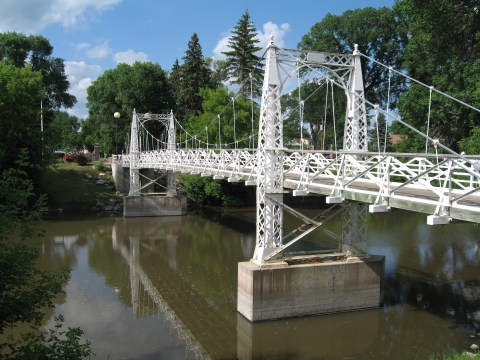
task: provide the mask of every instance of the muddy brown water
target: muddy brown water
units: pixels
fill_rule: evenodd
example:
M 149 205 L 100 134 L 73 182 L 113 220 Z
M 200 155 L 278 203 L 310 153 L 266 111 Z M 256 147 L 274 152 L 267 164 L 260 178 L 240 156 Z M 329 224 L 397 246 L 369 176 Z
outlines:
M 202 358 L 227 359 L 426 359 L 430 354 L 466 350 L 473 343 L 479 343 L 480 339 L 471 337 L 480 330 L 480 226 L 464 223 L 436 227 L 426 226 L 426 215 L 400 211 L 370 216 L 368 230 L 369 252 L 386 256 L 385 304 L 382 308 L 356 312 L 280 320 L 251 324 L 236 312 L 237 263 L 249 259 L 253 253 L 255 238 L 255 209 L 238 209 L 225 212 L 216 212 L 178 217 L 150 218 L 109 218 L 74 220 L 52 220 L 44 222 L 45 237 L 40 240 L 42 249 L 41 265 L 52 268 L 66 266 L 72 269 L 70 278 L 65 287 L 65 296 L 60 296 L 54 313 L 64 315 L 67 326 L 80 326 L 91 343 L 97 359 L 189 359 Z M 313 251 L 337 247 L 335 241 L 318 232 L 295 246 L 294 251 Z M 336 233 L 340 228 L 340 221 L 336 220 L 326 226 Z M 296 226 L 295 221 L 287 217 L 285 222 L 286 232 Z M 304 210 L 307 215 L 314 216 L 316 211 Z

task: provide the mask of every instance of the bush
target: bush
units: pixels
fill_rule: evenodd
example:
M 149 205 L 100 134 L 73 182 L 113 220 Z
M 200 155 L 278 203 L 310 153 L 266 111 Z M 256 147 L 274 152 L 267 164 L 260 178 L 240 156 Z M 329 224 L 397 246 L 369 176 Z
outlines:
M 85 155 L 81 154 L 77 154 L 75 160 L 75 161 L 79 166 L 83 166 L 87 165 L 88 161 L 88 159 Z

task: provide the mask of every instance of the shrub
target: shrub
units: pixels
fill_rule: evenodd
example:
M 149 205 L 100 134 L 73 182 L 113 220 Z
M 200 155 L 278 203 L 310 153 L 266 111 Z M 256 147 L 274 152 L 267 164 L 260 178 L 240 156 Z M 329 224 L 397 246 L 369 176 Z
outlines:
M 88 159 L 85 155 L 81 154 L 77 154 L 74 161 L 80 166 L 84 166 L 87 165 L 88 161 Z

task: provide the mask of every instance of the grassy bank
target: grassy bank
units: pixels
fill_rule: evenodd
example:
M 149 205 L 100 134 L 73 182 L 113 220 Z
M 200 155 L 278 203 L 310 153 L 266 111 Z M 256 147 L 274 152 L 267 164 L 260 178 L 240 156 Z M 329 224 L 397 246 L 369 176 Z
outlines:
M 109 171 L 100 172 L 94 165 L 90 164 L 84 166 L 80 166 L 75 163 L 65 162 L 60 162 L 55 165 L 42 170 L 39 181 L 39 191 L 47 196 L 47 206 L 50 213 L 60 212 L 65 213 L 83 213 L 90 212 L 99 201 L 104 203 L 113 198 L 119 198 L 112 186 L 112 177 Z M 102 185 L 96 185 L 99 179 L 106 182 Z

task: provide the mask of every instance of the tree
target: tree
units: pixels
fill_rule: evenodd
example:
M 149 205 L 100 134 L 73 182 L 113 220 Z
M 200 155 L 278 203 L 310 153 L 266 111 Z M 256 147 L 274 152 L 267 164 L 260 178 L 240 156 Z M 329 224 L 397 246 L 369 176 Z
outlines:
M 354 44 L 358 44 L 360 50 L 363 54 L 376 60 L 381 63 L 394 68 L 400 68 L 404 58 L 404 47 L 407 40 L 407 34 L 402 23 L 398 21 L 396 12 L 389 8 L 384 7 L 376 9 L 368 7 L 363 9 L 349 10 L 340 15 L 327 14 L 322 21 L 315 24 L 298 45 L 299 49 L 345 54 L 351 54 L 354 49 Z M 309 125 L 315 147 L 326 148 L 334 147 L 336 141 L 338 149 L 342 147 L 343 136 L 343 127 L 345 118 L 346 98 L 342 89 L 335 85 L 334 90 L 335 113 L 334 115 L 331 99 L 331 86 L 327 97 L 327 86 L 319 87 L 319 81 L 315 79 L 301 88 L 303 99 L 309 98 L 305 104 L 304 119 Z M 389 86 L 389 72 L 387 68 L 378 65 L 362 56 L 361 60 L 365 94 L 365 98 L 373 104 L 386 105 L 389 91 L 390 91 L 390 108 L 394 108 L 398 102 L 400 95 L 405 88 L 405 80 L 400 77 L 390 77 L 390 90 Z M 298 88 L 292 92 L 293 98 L 298 97 Z M 334 129 L 338 134 L 335 142 Z M 291 116 L 299 116 L 294 111 Z M 327 98 L 327 109 L 325 110 L 326 96 Z M 333 123 L 335 115 L 335 128 Z M 309 75 L 315 77 L 314 73 Z M 315 96 L 310 98 L 311 94 Z
M 174 105 L 172 94 L 172 90 L 165 71 L 159 65 L 148 62 L 136 62 L 132 65 L 121 63 L 114 69 L 107 70 L 98 78 L 92 84 L 87 90 L 87 98 L 89 110 L 89 115 L 82 125 L 82 136 L 86 145 L 91 148 L 97 142 L 105 153 L 113 153 L 118 145 L 119 151 L 128 140 L 130 135 L 130 120 L 134 109 L 140 113 L 150 112 L 155 113 L 168 113 L 173 109 Z M 121 115 L 121 119 L 114 119 L 113 114 L 118 111 Z
M 252 105 L 251 101 L 240 96 L 236 98 L 234 104 L 230 100 L 235 96 L 224 87 L 214 89 L 201 89 L 199 93 L 202 100 L 202 112 L 189 118 L 186 127 L 188 134 L 197 135 L 199 140 L 203 142 L 207 142 L 207 131 L 204 129 L 208 129 L 208 141 L 211 146 L 229 144 L 229 147 L 234 147 L 234 142 L 237 141 L 237 146 L 241 148 L 246 148 L 250 145 L 251 138 L 258 130 L 258 109 L 254 109 L 254 122 L 252 126 Z M 220 130 L 218 126 L 218 116 L 220 113 Z M 235 123 L 233 108 L 235 105 Z
M 368 130 L 368 134 L 370 142 L 370 151 L 391 151 L 390 133 L 390 129 L 386 126 L 387 122 L 385 116 L 382 114 L 378 114 L 377 121 L 373 123 L 371 128 Z
M 46 333 L 39 330 L 45 319 L 44 309 L 54 307 L 55 296 L 62 290 L 62 286 L 68 275 L 67 270 L 55 273 L 40 270 L 35 266 L 39 255 L 39 250 L 24 243 L 27 238 L 36 233 L 35 226 L 38 222 L 40 217 L 40 209 L 44 202 L 42 198 L 35 198 L 33 184 L 29 178 L 26 170 L 28 166 L 26 151 L 21 151 L 15 166 L 5 170 L 0 175 L 0 336 L 5 335 L 6 328 L 15 328 L 20 322 L 28 324 L 33 328 L 18 339 L 4 338 L 0 344 L 0 352 L 2 359 L 16 360 L 37 359 L 84 359 L 92 354 L 89 343 L 83 343 L 81 339 L 82 331 L 78 328 L 61 331 L 63 318 L 56 319 L 56 328 L 61 332 L 51 331 Z M 57 336 L 65 334 L 66 340 Z M 21 236 L 19 241 L 16 236 Z
M 255 54 L 262 48 L 255 46 L 259 41 L 257 38 L 257 31 L 247 10 L 238 22 L 232 33 L 228 41 L 228 47 L 232 50 L 223 52 L 227 57 L 226 62 L 231 84 L 237 84 L 241 86 L 240 91 L 244 97 L 250 97 L 250 75 L 252 75 L 252 80 L 253 94 L 257 96 L 260 94 L 263 77 L 262 69 L 263 67 L 259 57 Z
M 80 120 L 75 116 L 69 115 L 67 112 L 59 111 L 54 112 L 54 118 L 51 124 L 49 124 L 45 132 L 45 138 L 49 143 L 52 150 L 61 150 L 71 152 L 80 149 L 82 144 L 79 131 L 81 126 Z
M 14 32 L 0 33 L 0 66 L 2 66 L 0 83 L 0 127 L 4 141 L 0 146 L 0 165 L 10 166 L 16 157 L 16 149 L 23 147 L 29 149 L 29 154 L 33 163 L 39 165 L 48 163 L 51 158 L 47 140 L 42 143 L 42 134 L 40 134 L 40 108 L 43 107 L 43 122 L 46 128 L 53 120 L 53 110 L 61 107 L 68 108 L 73 106 L 76 101 L 75 97 L 68 93 L 69 84 L 62 59 L 52 57 L 53 48 L 47 39 L 38 35 L 26 35 Z M 14 68 L 23 69 L 24 72 L 12 70 Z M 31 75 L 31 80 L 26 79 Z
M 177 117 L 182 121 L 184 121 L 192 115 L 194 115 L 201 111 L 202 107 L 202 99 L 199 94 L 200 88 L 212 88 L 211 75 L 211 71 L 202 53 L 202 49 L 198 37 L 194 32 L 188 44 L 188 48 L 183 58 L 184 63 L 181 67 L 181 85 L 179 89 L 177 101 L 178 101 Z
M 477 1 L 471 0 L 450 1 L 446 0 L 435 1 L 401 0 L 394 6 L 409 34 L 409 40 L 406 47 L 405 68 L 410 76 L 476 107 L 480 107 L 480 86 L 478 74 L 480 70 L 480 15 Z M 428 130 L 431 137 L 438 138 L 445 145 L 457 151 L 459 142 L 470 134 L 474 127 L 480 125 L 480 114 L 443 97 L 433 92 L 430 105 L 430 90 L 417 84 L 413 84 L 402 98 L 400 106 L 400 115 L 411 125 L 424 132 Z M 425 140 L 415 142 L 424 145 L 411 150 L 424 151 Z M 426 126 L 429 106 L 431 110 L 430 129 Z M 405 132 L 412 142 L 416 135 Z
M 2 135 L 2 140 L 0 143 L 0 169 L 6 169 L 12 167 L 17 158 L 19 149 L 26 149 L 31 157 L 31 161 L 35 164 L 41 164 L 45 161 L 42 155 L 42 135 L 40 131 L 40 111 L 39 106 L 43 90 L 41 73 L 32 71 L 30 66 L 20 68 L 0 62 L 0 132 Z
M 76 98 L 67 92 L 70 85 L 65 72 L 64 63 L 63 59 L 52 57 L 53 48 L 49 42 L 45 37 L 38 35 L 26 35 L 14 32 L 8 32 L 6 33 L 0 33 L 0 60 L 4 63 L 19 67 L 31 66 L 33 71 L 38 71 L 42 74 L 43 88 L 46 96 L 43 99 L 45 110 L 62 108 L 71 108 L 76 102 Z
M 366 7 L 361 9 L 349 10 L 340 15 L 327 14 L 322 20 L 313 26 L 308 34 L 304 35 L 298 46 L 300 49 L 345 54 L 351 54 L 354 49 L 354 45 L 358 44 L 360 51 L 365 55 L 372 58 L 381 63 L 400 70 L 404 60 L 404 49 L 407 38 L 407 34 L 404 24 L 398 21 L 396 11 L 387 7 L 377 8 Z M 385 104 L 387 100 L 388 84 L 388 70 L 362 57 L 362 67 L 366 99 L 375 104 Z M 404 89 L 404 80 L 400 77 L 391 77 L 391 109 L 398 100 L 399 95 Z
M 230 102 L 234 94 L 230 92 L 223 86 L 216 89 L 201 89 L 199 94 L 203 100 L 202 105 L 202 112 L 190 118 L 185 126 L 189 136 L 195 136 L 201 147 L 206 148 L 207 139 L 210 148 L 223 147 L 227 144 L 229 148 L 246 148 L 253 145 L 253 140 L 252 125 L 252 102 L 240 96 L 235 99 L 234 105 Z M 237 206 L 250 204 L 254 202 L 254 191 L 250 188 L 243 185 L 189 175 L 179 177 L 189 198 L 199 205 L 214 205 Z M 258 128 L 258 120 L 253 122 L 253 131 L 256 132 Z M 258 109 L 254 108 L 254 118 L 258 119 Z M 220 130 L 218 124 L 218 117 L 220 113 Z M 235 125 L 234 118 L 233 106 L 235 106 Z M 180 140 L 185 142 L 185 136 Z
M 332 87 L 317 80 L 313 80 L 305 83 L 300 87 L 287 94 L 282 97 L 282 105 L 287 109 L 284 124 L 285 128 L 284 132 L 287 139 L 300 138 L 300 117 L 299 90 L 301 95 L 300 100 L 304 103 L 303 112 L 303 120 L 304 128 L 307 127 L 311 138 L 311 144 L 316 149 L 334 149 L 336 144 L 337 149 L 342 148 L 343 140 L 343 128 L 345 119 L 346 99 L 343 89 L 336 86 L 333 87 L 333 97 L 332 94 Z M 304 130 L 303 134 L 304 140 L 308 135 Z

